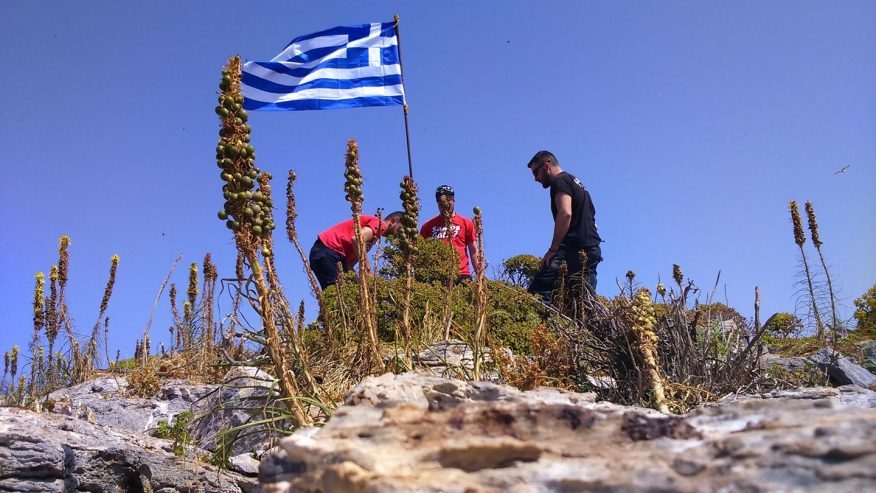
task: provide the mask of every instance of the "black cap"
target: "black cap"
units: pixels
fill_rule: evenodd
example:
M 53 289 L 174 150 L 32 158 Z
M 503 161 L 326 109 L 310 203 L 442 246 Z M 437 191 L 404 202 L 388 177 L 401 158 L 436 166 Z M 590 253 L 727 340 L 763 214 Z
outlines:
M 455 192 L 452 186 L 446 185 L 442 185 L 437 188 L 435 193 L 436 199 L 440 198 L 442 196 L 447 196 L 454 197 Z

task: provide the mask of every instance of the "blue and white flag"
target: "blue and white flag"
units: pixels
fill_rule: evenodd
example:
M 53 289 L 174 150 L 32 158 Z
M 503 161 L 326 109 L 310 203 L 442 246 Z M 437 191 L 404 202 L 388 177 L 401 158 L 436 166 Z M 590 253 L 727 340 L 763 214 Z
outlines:
M 374 106 L 401 105 L 405 103 L 397 36 L 393 23 L 373 23 L 361 25 L 337 27 L 293 39 L 281 53 L 268 62 L 249 61 L 243 65 L 241 88 L 245 99 L 244 108 L 248 110 L 282 111 L 313 110 Z

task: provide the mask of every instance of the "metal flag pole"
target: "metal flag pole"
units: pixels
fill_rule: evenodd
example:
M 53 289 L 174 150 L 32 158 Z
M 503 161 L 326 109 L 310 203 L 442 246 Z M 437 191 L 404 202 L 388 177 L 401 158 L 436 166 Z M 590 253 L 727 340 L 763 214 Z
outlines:
M 409 172 L 409 176 L 413 179 L 411 151 L 408 118 L 408 106 L 406 101 L 403 106 L 407 152 Z M 401 49 L 401 44 L 399 30 L 399 16 L 397 13 L 394 17 L 395 22 L 394 27 L 397 39 L 397 43 L 399 58 L 399 63 L 402 79 L 402 83 L 404 83 L 403 68 Z

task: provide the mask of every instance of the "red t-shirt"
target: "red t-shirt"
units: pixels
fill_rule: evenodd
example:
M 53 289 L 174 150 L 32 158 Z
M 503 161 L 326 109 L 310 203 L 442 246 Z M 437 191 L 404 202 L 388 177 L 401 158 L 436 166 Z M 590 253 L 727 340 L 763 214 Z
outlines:
M 470 275 L 469 262 L 467 250 L 467 246 L 473 243 L 476 239 L 474 226 L 471 220 L 458 214 L 454 213 L 451 219 L 451 231 L 449 236 L 443 216 L 439 215 L 426 222 L 422 227 L 420 232 L 423 237 L 428 238 L 439 238 L 451 244 L 459 252 L 460 258 L 460 275 Z
M 342 255 L 349 264 L 350 259 L 358 258 L 358 252 L 355 252 L 353 244 L 354 230 L 353 219 L 349 219 L 334 226 L 318 234 L 318 237 L 326 247 Z M 378 217 L 367 215 L 359 215 L 361 228 L 367 227 L 373 230 L 375 240 L 387 231 L 387 224 L 384 222 L 379 222 Z

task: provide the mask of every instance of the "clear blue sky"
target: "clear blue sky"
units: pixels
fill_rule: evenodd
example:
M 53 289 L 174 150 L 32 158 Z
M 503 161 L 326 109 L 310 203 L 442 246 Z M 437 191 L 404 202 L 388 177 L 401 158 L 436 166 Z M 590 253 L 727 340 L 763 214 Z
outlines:
M 719 297 L 751 317 L 754 286 L 761 286 L 764 314 L 793 310 L 798 257 L 788 217 L 787 200 L 814 201 L 825 249 L 848 317 L 852 301 L 876 281 L 876 3 L 867 1 L 619 2 L 566 1 L 316 2 L 49 2 L 0 1 L 1 114 L 0 123 L 0 259 L 0 352 L 30 339 L 33 275 L 56 263 L 58 236 L 72 237 L 69 303 L 80 332 L 88 332 L 95 321 L 112 254 L 122 257 L 111 307 L 110 349 L 130 353 L 149 316 L 157 290 L 178 252 L 185 256 L 172 279 L 184 290 L 187 265 L 212 252 L 221 276 L 233 276 L 234 249 L 230 234 L 216 216 L 223 203 L 214 155 L 219 122 L 213 112 L 222 64 L 233 53 L 251 59 L 271 59 L 294 37 L 338 25 L 386 21 L 399 14 L 416 181 L 424 192 L 424 219 L 436 213 L 432 190 L 445 182 L 457 188 L 457 209 L 467 215 L 476 204 L 485 211 L 487 260 L 494 266 L 518 252 L 541 255 L 549 245 L 552 225 L 547 192 L 535 183 L 525 165 L 534 152 L 547 148 L 591 189 L 606 258 L 599 268 L 599 293 L 611 296 L 629 268 L 652 289 L 659 275 L 668 280 L 676 262 L 708 292 L 720 269 Z M 250 113 L 258 166 L 273 173 L 280 205 L 288 168 L 298 171 L 299 232 L 307 250 L 319 231 L 350 214 L 343 192 L 343 155 L 347 138 L 359 139 L 367 210 L 397 208 L 398 183 L 407 169 L 401 107 L 314 112 Z M 310 298 L 299 259 L 278 228 L 278 262 L 290 299 Z M 153 324 L 153 341 L 165 340 L 170 315 L 165 296 Z

